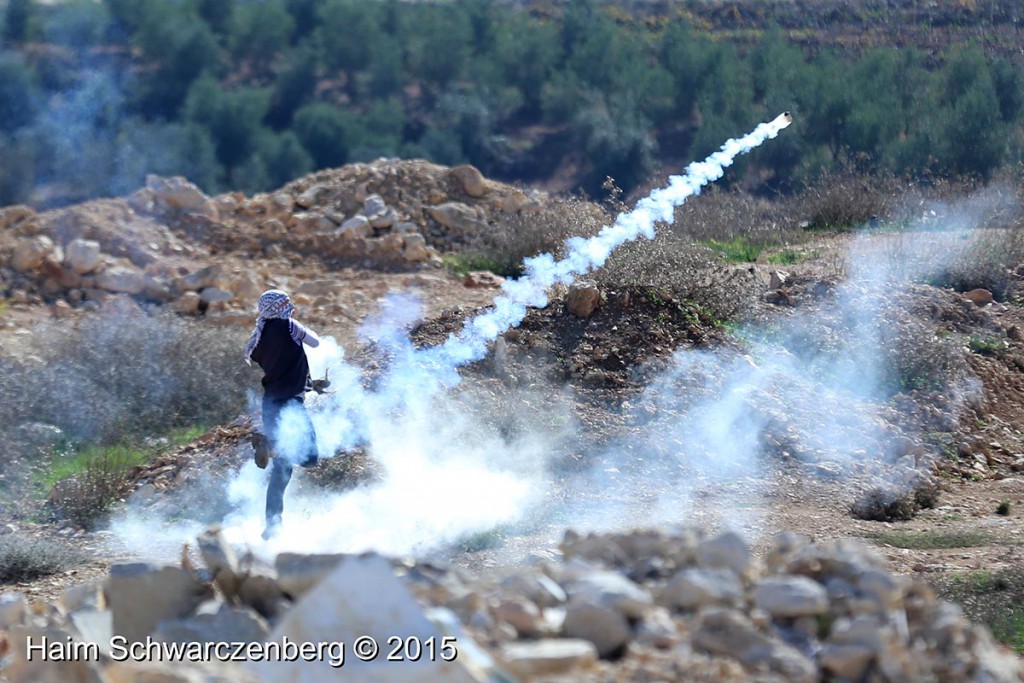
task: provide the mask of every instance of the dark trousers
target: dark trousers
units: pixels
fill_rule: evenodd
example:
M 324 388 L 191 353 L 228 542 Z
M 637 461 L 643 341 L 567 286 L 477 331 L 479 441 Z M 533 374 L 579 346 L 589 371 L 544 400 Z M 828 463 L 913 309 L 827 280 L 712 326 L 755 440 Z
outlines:
M 296 464 L 308 468 L 316 465 L 319 459 L 316 442 L 316 436 L 312 422 L 305 408 L 302 395 L 283 399 L 264 397 L 262 407 L 264 431 L 275 454 L 272 463 L 266 503 L 266 520 L 268 526 L 280 525 L 283 508 L 283 495 L 292 475 L 293 468 Z

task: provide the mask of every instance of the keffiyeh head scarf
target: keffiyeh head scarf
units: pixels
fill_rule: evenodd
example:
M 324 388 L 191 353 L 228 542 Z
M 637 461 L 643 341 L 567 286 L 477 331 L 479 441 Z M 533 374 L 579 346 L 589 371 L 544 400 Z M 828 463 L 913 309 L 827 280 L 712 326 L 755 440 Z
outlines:
M 259 342 L 266 320 L 271 319 L 286 319 L 290 318 L 294 308 L 287 294 L 280 290 L 268 290 L 260 296 L 258 304 L 258 319 L 255 327 L 246 345 L 245 360 L 251 366 L 251 356 Z

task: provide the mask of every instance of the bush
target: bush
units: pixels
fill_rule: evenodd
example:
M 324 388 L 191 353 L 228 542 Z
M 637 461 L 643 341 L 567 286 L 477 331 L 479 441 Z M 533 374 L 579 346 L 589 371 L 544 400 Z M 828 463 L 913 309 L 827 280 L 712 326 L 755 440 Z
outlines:
M 883 221 L 893 214 L 905 189 L 895 177 L 887 175 L 866 175 L 847 168 L 836 171 L 824 171 L 800 196 L 796 212 L 801 225 L 813 229 L 851 229 L 870 224 L 875 220 Z
M 485 236 L 481 244 L 470 247 L 459 259 L 468 263 L 489 264 L 488 269 L 507 277 L 521 276 L 524 259 L 543 253 L 552 253 L 558 258 L 565 256 L 565 242 L 571 237 L 592 235 L 609 222 L 608 217 L 591 203 L 575 198 L 561 198 L 547 203 L 538 212 L 523 212 L 505 215 L 501 223 Z
M 82 528 L 91 528 L 131 491 L 135 468 L 145 462 L 147 456 L 145 452 L 122 447 L 91 448 L 78 463 L 78 473 L 55 482 L 50 491 L 48 501 L 57 515 Z
M 149 435 L 199 423 L 214 424 L 236 416 L 245 405 L 245 366 L 240 358 L 246 335 L 240 330 L 211 329 L 162 311 L 146 314 L 133 307 L 112 306 L 83 320 L 71 330 L 43 329 L 38 336 L 52 345 L 41 349 L 49 363 L 35 384 L 40 387 L 43 400 L 34 414 L 67 430 L 72 437 L 116 444 L 128 436 Z
M 81 552 L 69 545 L 40 538 L 35 538 L 18 535 L 0 536 L 0 583 L 15 583 L 32 580 L 45 576 L 56 574 L 83 563 L 86 559 Z
M 901 490 L 889 485 L 884 485 L 871 488 L 860 495 L 852 504 L 850 508 L 850 514 L 855 518 L 864 520 L 889 522 L 896 521 L 909 521 L 914 517 L 918 509 L 913 490 Z

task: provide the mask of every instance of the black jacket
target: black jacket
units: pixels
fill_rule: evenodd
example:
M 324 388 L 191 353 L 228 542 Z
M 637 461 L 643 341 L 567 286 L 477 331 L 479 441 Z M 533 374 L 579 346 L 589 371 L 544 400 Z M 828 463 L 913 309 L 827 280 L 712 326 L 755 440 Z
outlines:
M 295 341 L 292 335 L 290 320 L 274 318 L 266 321 L 259 341 L 251 356 L 264 371 L 263 385 L 265 397 L 280 399 L 302 396 L 308 388 L 310 381 L 308 361 L 302 344 Z

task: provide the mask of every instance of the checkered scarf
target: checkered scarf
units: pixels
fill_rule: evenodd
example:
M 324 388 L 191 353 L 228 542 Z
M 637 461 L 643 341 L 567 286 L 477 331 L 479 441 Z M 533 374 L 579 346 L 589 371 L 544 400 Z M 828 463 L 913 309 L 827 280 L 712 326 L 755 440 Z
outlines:
M 268 290 L 261 295 L 258 304 L 258 319 L 254 329 L 246 345 L 245 360 L 251 366 L 251 356 L 259 342 L 266 320 L 271 319 L 290 319 L 294 308 L 287 294 L 280 290 Z

